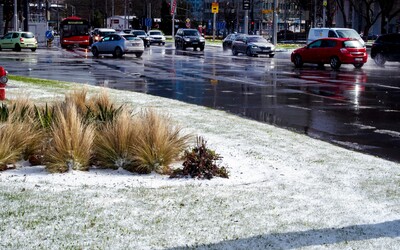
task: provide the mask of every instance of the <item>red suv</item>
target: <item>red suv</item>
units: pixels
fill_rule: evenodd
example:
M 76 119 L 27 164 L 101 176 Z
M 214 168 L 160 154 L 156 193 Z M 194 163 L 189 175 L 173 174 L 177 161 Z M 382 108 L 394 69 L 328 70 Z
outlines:
M 291 60 L 296 67 L 302 67 L 304 63 L 310 63 L 317 64 L 322 67 L 325 64 L 329 64 L 334 70 L 339 69 L 342 64 L 353 64 L 357 68 L 361 68 L 367 61 L 368 56 L 367 55 L 366 48 L 357 40 L 352 39 L 348 38 L 322 38 L 314 41 L 306 46 L 302 48 L 297 49 L 291 53 Z

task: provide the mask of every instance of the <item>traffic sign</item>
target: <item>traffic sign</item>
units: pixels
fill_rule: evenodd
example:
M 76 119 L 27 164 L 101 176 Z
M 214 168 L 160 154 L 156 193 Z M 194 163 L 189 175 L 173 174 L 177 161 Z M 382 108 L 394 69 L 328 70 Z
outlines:
M 45 35 L 48 40 L 52 40 L 54 37 L 54 32 L 51 30 L 47 30 L 45 33 Z
M 145 26 L 147 27 L 151 27 L 152 25 L 152 19 L 150 18 L 146 18 L 145 21 Z
M 243 10 L 249 10 L 250 8 L 250 0 L 243 0 Z
M 218 13 L 219 9 L 219 4 L 216 2 L 212 2 L 212 7 L 211 12 L 214 13 Z

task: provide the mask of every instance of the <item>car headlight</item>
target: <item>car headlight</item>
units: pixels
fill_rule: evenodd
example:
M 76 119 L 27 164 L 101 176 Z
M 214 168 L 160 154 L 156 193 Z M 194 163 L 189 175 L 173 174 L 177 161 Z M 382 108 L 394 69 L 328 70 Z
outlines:
M 257 45 L 253 45 L 252 44 L 251 48 L 255 49 L 259 47 Z
M 199 41 L 200 39 L 200 42 L 205 42 L 205 39 L 202 37 L 200 37 Z
M 185 36 L 184 41 L 186 42 L 190 42 L 190 38 L 186 38 Z

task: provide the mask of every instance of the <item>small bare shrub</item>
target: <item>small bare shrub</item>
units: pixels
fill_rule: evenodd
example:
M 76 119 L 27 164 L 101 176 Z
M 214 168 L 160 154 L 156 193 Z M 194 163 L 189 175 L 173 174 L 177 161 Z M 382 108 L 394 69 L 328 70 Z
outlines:
M 137 127 L 139 131 L 137 139 L 137 143 L 133 146 L 135 157 L 139 164 L 136 170 L 137 172 L 146 173 L 153 171 L 165 174 L 170 172 L 170 164 L 179 157 L 179 155 L 187 148 L 190 135 L 182 135 L 182 129 L 174 124 L 170 118 L 170 117 L 158 113 L 153 110 L 146 110 L 139 115 L 139 121 Z
M 128 111 L 124 110 L 121 114 L 116 117 L 113 121 L 106 124 L 98 129 L 96 136 L 94 148 L 95 158 L 100 166 L 113 169 L 124 168 L 130 170 L 134 169 L 136 164 L 131 149 L 136 140 L 137 134 L 135 127 L 134 118 L 130 115 Z
M 89 124 L 84 124 L 74 103 L 70 102 L 63 106 L 57 106 L 55 122 L 52 124 L 51 131 L 51 138 L 49 146 L 46 153 L 46 168 L 51 172 L 66 172 L 71 168 L 75 170 L 88 170 L 92 151 L 92 146 L 94 139 L 95 131 L 93 126 Z
M 170 177 L 173 178 L 188 176 L 193 177 L 191 178 L 210 179 L 215 176 L 219 177 L 228 178 L 228 173 L 225 167 L 220 167 L 217 165 L 217 161 L 222 159 L 222 157 L 206 147 L 206 141 L 201 137 L 197 137 L 197 146 L 190 151 L 186 150 L 184 156 L 183 169 L 178 169 L 174 170 Z

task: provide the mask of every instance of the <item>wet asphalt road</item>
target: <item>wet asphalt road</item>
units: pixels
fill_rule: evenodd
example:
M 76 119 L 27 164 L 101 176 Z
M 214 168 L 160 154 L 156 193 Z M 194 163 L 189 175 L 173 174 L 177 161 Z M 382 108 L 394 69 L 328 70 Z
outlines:
M 293 130 L 326 141 L 348 148 L 395 161 L 400 162 L 400 63 L 387 63 L 384 68 L 378 68 L 371 60 L 359 70 L 350 65 L 342 65 L 340 71 L 334 71 L 327 65 L 323 70 L 310 65 L 300 69 L 295 69 L 289 59 L 291 52 L 278 52 L 273 59 L 263 56 L 250 58 L 242 55 L 232 56 L 230 52 L 223 52 L 221 47 L 207 46 L 204 52 L 188 50 L 178 52 L 169 44 L 165 46 L 153 46 L 146 50 L 142 58 L 127 55 L 121 59 L 115 59 L 110 56 L 94 58 L 89 51 L 80 49 L 68 51 L 55 48 L 47 49 L 39 49 L 34 53 L 27 51 L 20 52 L 4 51 L 0 52 L 0 64 L 8 70 L 9 74 L 77 82 L 105 86 L 117 89 L 142 92 L 227 111 L 241 116 Z

